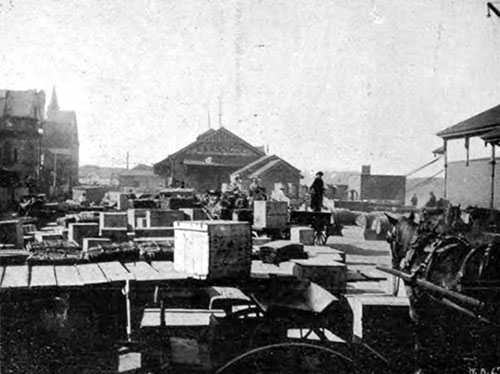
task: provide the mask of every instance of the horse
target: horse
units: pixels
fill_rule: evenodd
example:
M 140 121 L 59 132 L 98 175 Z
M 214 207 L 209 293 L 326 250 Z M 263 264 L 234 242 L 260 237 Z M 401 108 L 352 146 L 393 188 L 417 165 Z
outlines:
M 424 212 L 422 223 L 416 223 L 413 216 L 396 219 L 388 215 L 392 228 L 389 233 L 388 240 L 391 246 L 392 267 L 410 275 L 413 280 L 422 279 L 444 289 L 457 292 L 474 297 L 481 297 L 485 292 L 484 288 L 469 287 L 482 281 L 490 282 L 500 280 L 498 246 L 492 243 L 475 246 L 468 241 L 462 231 L 467 232 L 467 227 L 460 217 L 460 207 L 450 207 L 443 209 Z M 468 355 L 472 358 L 479 357 L 485 362 L 492 357 L 498 359 L 496 335 L 484 335 L 484 321 L 478 322 L 479 318 L 474 318 L 474 313 L 439 294 L 433 294 L 416 286 L 414 282 L 405 281 L 405 287 L 410 303 L 410 316 L 413 328 L 415 361 L 415 373 L 423 373 L 446 372 L 447 368 L 453 370 L 464 369 L 463 355 Z M 476 334 L 474 339 L 466 335 L 472 331 Z M 496 298 L 494 297 L 490 296 L 490 302 Z M 465 325 L 467 330 L 461 329 Z

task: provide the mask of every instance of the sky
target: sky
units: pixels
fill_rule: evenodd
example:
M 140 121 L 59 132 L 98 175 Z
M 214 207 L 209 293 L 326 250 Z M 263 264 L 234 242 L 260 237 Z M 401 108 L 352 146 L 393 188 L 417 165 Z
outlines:
M 432 160 L 432 150 L 443 144 L 436 132 L 500 103 L 500 18 L 486 16 L 486 0 L 418 0 L 406 1 L 380 0 L 80 0 L 0 0 L 0 88 L 45 90 L 49 103 L 52 87 L 56 87 L 60 108 L 77 112 L 80 144 L 80 164 L 125 167 L 127 150 L 132 164 L 153 164 L 195 140 L 197 135 L 211 127 L 223 126 L 256 146 L 263 146 L 303 170 L 360 170 L 362 165 L 371 165 L 373 173 L 405 174 Z M 443 166 L 437 163 L 419 174 L 430 175 Z

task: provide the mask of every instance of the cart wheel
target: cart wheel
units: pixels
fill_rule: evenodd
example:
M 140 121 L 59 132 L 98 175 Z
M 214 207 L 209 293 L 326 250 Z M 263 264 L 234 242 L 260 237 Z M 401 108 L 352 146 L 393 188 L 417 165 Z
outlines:
M 315 231 L 314 244 L 317 245 L 325 245 L 327 242 L 328 236 L 326 230 L 318 229 Z
M 277 374 L 304 373 L 330 373 L 334 372 L 337 374 L 359 373 L 358 367 L 352 360 L 338 352 L 327 347 L 305 343 L 278 343 L 253 349 L 233 359 L 216 371 L 216 374 L 244 373 L 245 374 L 262 374 L 273 373 Z

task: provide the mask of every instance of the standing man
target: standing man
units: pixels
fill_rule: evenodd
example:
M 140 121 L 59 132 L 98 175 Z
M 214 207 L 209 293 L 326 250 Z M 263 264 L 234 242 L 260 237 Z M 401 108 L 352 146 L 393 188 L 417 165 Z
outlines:
M 323 204 L 324 183 L 322 179 L 323 174 L 321 171 L 316 174 L 316 178 L 310 188 L 311 204 L 310 203 L 311 209 L 315 212 L 321 212 Z
M 415 193 L 414 194 L 410 201 L 411 201 L 412 206 L 415 208 L 416 208 L 418 203 L 418 199 Z

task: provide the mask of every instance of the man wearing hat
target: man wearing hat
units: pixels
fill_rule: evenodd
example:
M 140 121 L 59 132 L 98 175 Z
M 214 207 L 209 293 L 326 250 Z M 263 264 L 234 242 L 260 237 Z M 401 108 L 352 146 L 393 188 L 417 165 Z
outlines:
M 324 183 L 322 179 L 323 174 L 320 170 L 320 172 L 316 173 L 316 177 L 313 183 L 310 188 L 311 204 L 310 203 L 311 209 L 315 212 L 321 212 L 323 204 Z

